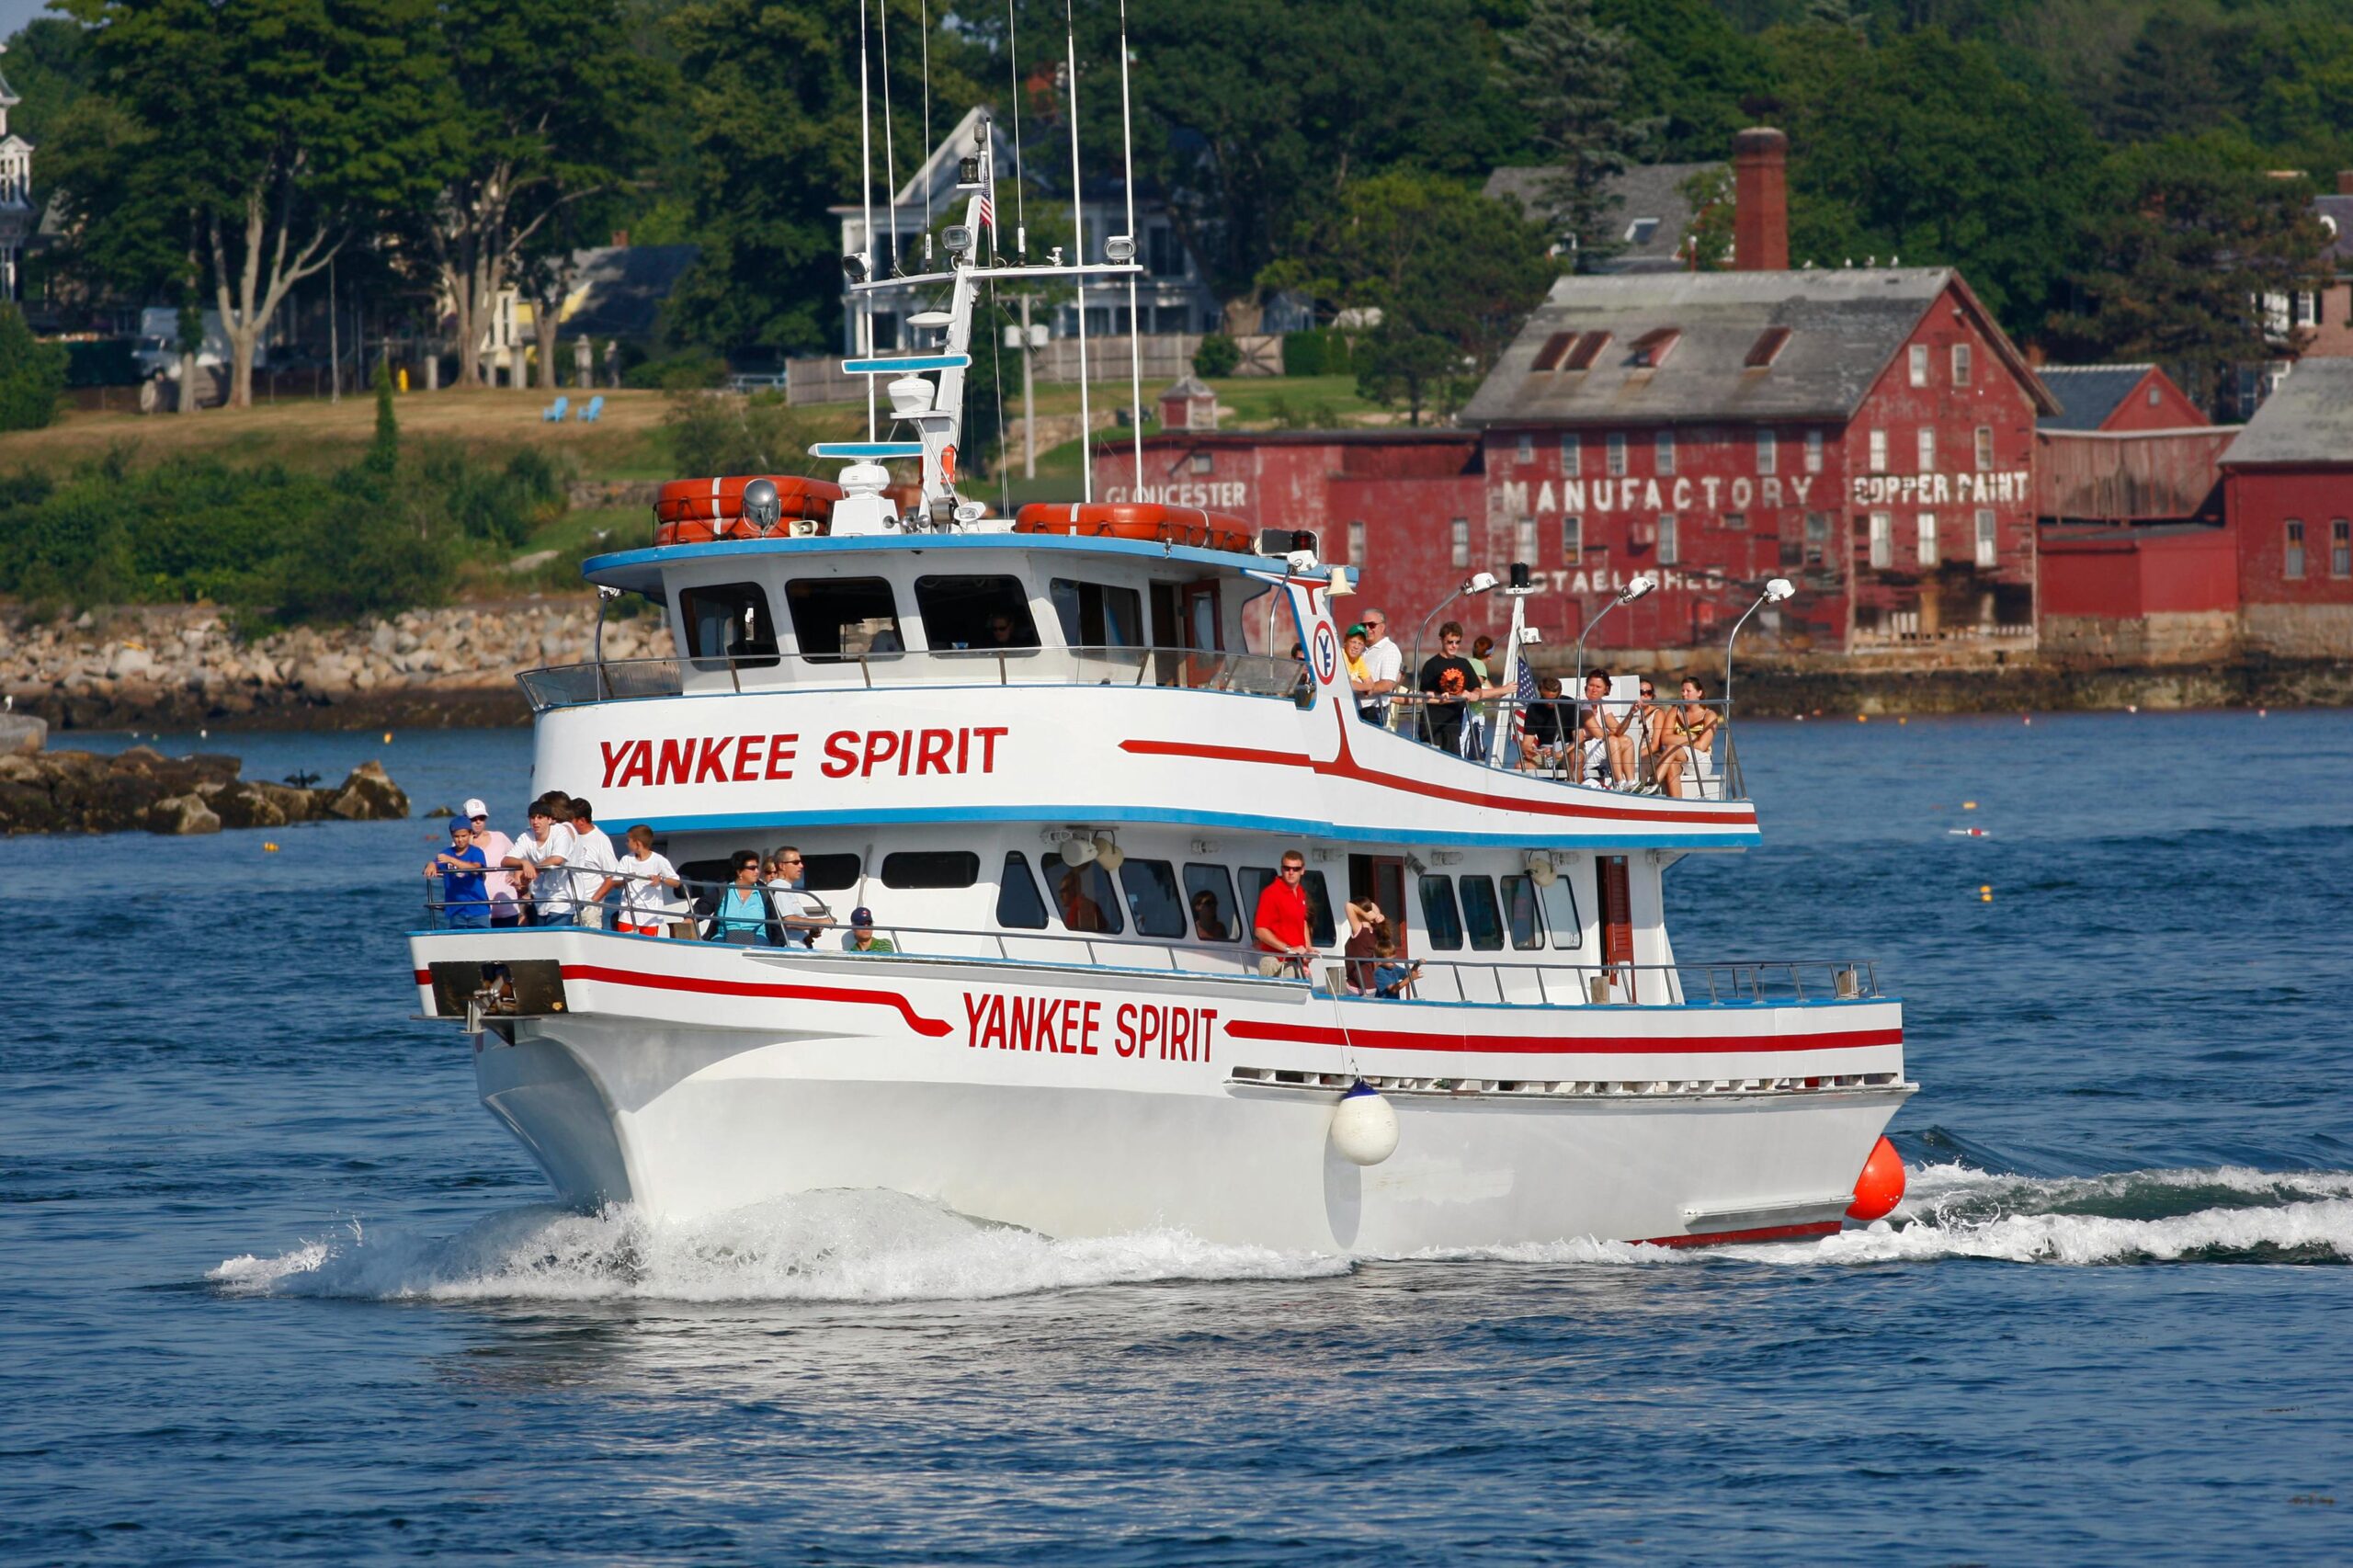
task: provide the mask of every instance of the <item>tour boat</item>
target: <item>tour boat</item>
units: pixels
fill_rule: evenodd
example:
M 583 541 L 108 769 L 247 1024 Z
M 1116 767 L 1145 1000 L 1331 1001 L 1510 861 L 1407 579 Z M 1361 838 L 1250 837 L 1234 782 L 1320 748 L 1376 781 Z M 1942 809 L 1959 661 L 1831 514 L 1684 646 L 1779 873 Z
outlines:
M 1893 1208 L 1902 1171 L 1881 1131 L 1906 1096 L 1900 1010 L 1866 960 L 1678 957 L 1664 922 L 1663 877 L 1685 856 L 1739 853 L 1760 841 L 1726 724 L 1681 796 L 1605 787 L 1521 768 L 1511 699 L 1484 761 L 1360 716 L 1341 652 L 1353 577 L 1304 534 L 1260 538 L 1233 519 L 1173 507 L 1065 505 L 1000 515 L 958 478 L 956 453 L 976 306 L 1005 278 L 1112 287 L 1139 269 L 1120 238 L 1093 265 L 999 256 L 983 122 L 941 270 L 910 280 L 938 290 L 914 350 L 845 361 L 888 399 L 865 439 L 811 449 L 847 465 L 833 481 L 775 475 L 683 482 L 664 488 L 652 546 L 595 557 L 584 569 L 604 603 L 640 595 L 668 625 L 674 657 L 533 670 L 520 678 L 535 711 L 534 787 L 587 797 L 611 834 L 642 822 L 691 885 L 723 884 L 735 852 L 796 846 L 827 924 L 781 948 L 711 940 L 684 914 L 660 937 L 576 925 L 416 931 L 410 948 L 422 1007 L 471 1037 L 482 1100 L 533 1155 L 564 1201 L 683 1221 L 820 1188 L 888 1188 L 1063 1238 L 1171 1228 L 1216 1242 L 1381 1256 L 1592 1238 L 1675 1244 L 1816 1235 Z M 1262 975 L 1253 921 L 1289 852 L 1302 858 L 1314 959 Z M 1396 926 L 1420 976 L 1403 995 L 1376 994 L 1344 952 L 1346 901 L 1369 894 Z M 845 922 L 860 906 L 892 950 L 858 950 Z M 1513 687 L 1527 642 L 1516 597 L 1502 682 Z

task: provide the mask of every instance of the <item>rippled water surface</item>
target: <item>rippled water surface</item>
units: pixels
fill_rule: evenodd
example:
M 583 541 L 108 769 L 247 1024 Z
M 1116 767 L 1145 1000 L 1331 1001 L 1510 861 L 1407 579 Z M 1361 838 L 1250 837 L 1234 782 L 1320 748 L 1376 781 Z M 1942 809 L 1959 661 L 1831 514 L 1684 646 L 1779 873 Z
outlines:
M 2353 1042 L 2353 714 L 2227 714 L 1750 724 L 1741 741 L 1770 846 L 1683 862 L 1669 879 L 1685 957 L 1872 955 L 1905 999 L 1915 1098 L 1895 1122 L 1913 1191 L 1896 1223 L 1812 1243 L 1685 1254 L 1576 1241 L 1490 1256 L 1358 1262 L 1209 1245 L 1175 1233 L 1065 1242 L 988 1227 L 900 1195 L 832 1192 L 685 1227 L 554 1210 L 529 1162 L 477 1105 L 463 1042 L 416 1022 L 401 940 L 438 823 L 313 825 L 211 839 L 6 840 L 14 1016 L 0 1051 L 0 1562 L 500 1556 L 536 1560 L 1134 1562 L 1622 1561 L 2346 1562 L 2353 1553 L 2353 1109 L 2346 1088 Z M 483 793 L 514 815 L 529 782 L 520 733 L 234 737 L 251 777 L 341 770 L 379 753 L 423 806 Z

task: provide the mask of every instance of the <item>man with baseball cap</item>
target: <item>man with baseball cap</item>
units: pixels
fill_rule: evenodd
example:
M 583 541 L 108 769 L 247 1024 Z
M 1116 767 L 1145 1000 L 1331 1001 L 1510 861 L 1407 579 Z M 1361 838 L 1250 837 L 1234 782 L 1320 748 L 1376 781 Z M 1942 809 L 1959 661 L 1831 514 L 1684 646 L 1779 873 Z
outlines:
M 844 951 L 861 953 L 894 953 L 895 946 L 890 939 L 876 937 L 873 930 L 874 921 L 870 908 L 859 906 L 852 911 L 849 919 L 849 928 L 843 940 Z
M 463 801 L 462 815 L 472 826 L 472 845 L 481 850 L 490 869 L 483 879 L 490 907 L 490 924 L 495 927 L 519 926 L 523 915 L 516 895 L 512 873 L 501 867 L 513 849 L 512 839 L 490 826 L 487 803 L 477 797 Z

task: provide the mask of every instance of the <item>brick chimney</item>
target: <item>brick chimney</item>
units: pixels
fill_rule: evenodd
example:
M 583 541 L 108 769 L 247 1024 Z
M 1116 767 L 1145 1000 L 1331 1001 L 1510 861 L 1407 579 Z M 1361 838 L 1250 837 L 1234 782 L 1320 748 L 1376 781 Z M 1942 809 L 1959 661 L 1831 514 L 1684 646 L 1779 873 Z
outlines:
M 2340 195 L 2353 195 L 2353 170 L 2339 170 L 2336 176 L 2336 192 Z
M 1733 269 L 1744 271 L 1780 271 L 1789 267 L 1786 176 L 1787 136 L 1776 128 L 1759 127 L 1740 130 L 1733 139 L 1735 187 Z

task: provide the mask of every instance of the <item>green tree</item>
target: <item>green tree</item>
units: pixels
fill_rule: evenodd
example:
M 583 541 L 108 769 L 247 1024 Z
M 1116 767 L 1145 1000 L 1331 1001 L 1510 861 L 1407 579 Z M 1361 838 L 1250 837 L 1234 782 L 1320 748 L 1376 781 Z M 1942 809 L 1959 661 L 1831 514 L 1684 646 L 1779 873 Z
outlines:
M 1420 426 L 1424 411 L 1434 406 L 1447 413 L 1465 400 L 1472 378 L 1470 363 L 1461 350 L 1444 337 L 1385 320 L 1358 342 L 1355 355 L 1360 395 L 1387 405 L 1405 405 L 1411 425 Z
M 1756 40 L 1744 34 L 1725 16 L 1718 0 L 1594 0 L 1594 21 L 1620 36 L 1627 89 L 1619 102 L 1620 114 L 1641 128 L 1654 156 L 1675 161 L 1722 158 L 1733 132 L 1756 119 L 1743 102 L 1769 95 L 1773 86 L 1770 57 Z
M 2297 347 L 2291 326 L 2267 318 L 2263 301 L 2318 287 L 2327 274 L 2321 256 L 2331 236 L 2306 210 L 2313 191 L 2308 181 L 2273 177 L 2257 148 L 2223 133 L 2172 139 L 2120 153 L 2103 175 L 2100 215 L 2087 222 L 2086 263 L 2074 278 L 2074 304 L 2048 321 L 2049 340 L 2063 354 L 2089 358 L 2152 359 L 2164 363 L 2194 401 L 2218 415 L 2230 409 L 2237 366 L 2267 360 Z
M 1559 233 L 1570 237 L 1580 267 L 1589 267 L 1614 249 L 1612 210 L 1618 203 L 1609 183 L 1625 169 L 1639 133 L 1624 118 L 1629 84 L 1625 37 L 1594 20 L 1592 0 L 1533 0 L 1526 26 L 1502 39 L 1503 75 L 1533 119 L 1536 147 L 1552 170 L 1539 194 Z
M 65 385 L 68 353 L 63 345 L 38 341 L 16 305 L 0 303 L 0 431 L 41 428 L 53 422 Z
M 97 241 L 131 281 L 152 282 L 183 234 L 192 260 L 207 268 L 233 355 L 232 400 L 250 405 L 252 369 L 261 338 L 294 285 L 327 267 L 364 220 L 418 203 L 429 191 L 436 123 L 428 90 L 436 67 L 421 39 L 428 0 L 60 0 L 64 8 L 94 29 L 99 87 L 119 119 L 81 158 L 68 202 L 86 230 L 122 232 Z
M 400 436 L 392 374 L 388 363 L 380 358 L 374 372 L 373 384 L 376 406 L 373 439 L 363 465 L 373 472 L 389 474 L 397 467 L 400 449 Z

